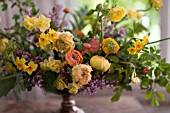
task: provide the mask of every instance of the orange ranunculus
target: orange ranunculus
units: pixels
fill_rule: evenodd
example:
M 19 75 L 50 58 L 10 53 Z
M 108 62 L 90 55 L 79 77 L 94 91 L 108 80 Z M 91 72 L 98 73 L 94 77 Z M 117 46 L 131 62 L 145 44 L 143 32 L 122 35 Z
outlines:
M 74 65 L 82 63 L 83 58 L 81 53 L 79 51 L 75 50 L 70 50 L 65 54 L 65 58 L 67 62 L 70 66 L 74 66 Z
M 143 37 L 143 41 L 144 45 L 148 44 L 149 40 L 148 39 L 148 35 L 147 35 Z
M 74 32 L 81 38 L 83 38 L 85 36 L 82 32 L 81 30 L 77 29 L 75 29 Z

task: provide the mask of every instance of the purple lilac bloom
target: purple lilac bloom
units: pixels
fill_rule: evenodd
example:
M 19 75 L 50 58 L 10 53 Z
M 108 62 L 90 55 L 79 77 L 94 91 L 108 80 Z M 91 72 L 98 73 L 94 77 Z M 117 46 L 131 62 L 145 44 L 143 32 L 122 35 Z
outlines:
M 93 95 L 98 92 L 96 91 L 99 89 L 107 88 L 106 87 L 114 89 L 114 88 L 116 85 L 114 81 L 108 81 L 104 79 L 104 76 L 100 78 L 99 78 L 95 76 L 93 76 L 91 81 L 86 85 L 82 86 L 83 87 L 79 89 L 79 94 L 84 94 L 82 95 L 86 94 L 89 95 Z
M 126 29 L 124 27 L 120 27 L 118 30 L 118 33 L 120 36 L 125 38 L 127 36 L 126 33 Z
M 32 84 L 36 85 L 40 87 L 42 87 L 42 73 L 39 69 L 37 72 L 36 70 L 36 73 L 32 80 Z

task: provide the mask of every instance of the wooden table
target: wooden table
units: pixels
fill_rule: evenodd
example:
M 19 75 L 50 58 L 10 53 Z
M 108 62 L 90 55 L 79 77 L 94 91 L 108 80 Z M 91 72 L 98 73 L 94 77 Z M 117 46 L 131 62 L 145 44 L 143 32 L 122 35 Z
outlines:
M 146 113 L 146 112 L 141 105 L 134 97 L 130 96 L 122 96 L 120 100 L 119 101 L 115 103 L 111 103 L 111 96 L 77 96 L 79 97 L 75 97 L 75 99 L 77 103 L 77 105 L 85 111 L 85 113 Z M 52 97 L 54 98 L 43 99 L 33 100 L 25 101 L 27 100 L 21 101 L 4 100 L 0 100 L 0 113 L 56 113 L 56 110 L 59 110 L 61 102 L 62 101 L 61 98 L 56 98 Z

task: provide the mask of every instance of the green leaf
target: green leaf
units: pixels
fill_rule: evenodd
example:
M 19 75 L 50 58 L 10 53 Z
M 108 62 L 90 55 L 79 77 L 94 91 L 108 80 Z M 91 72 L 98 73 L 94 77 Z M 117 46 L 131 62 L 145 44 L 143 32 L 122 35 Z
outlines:
M 164 87 L 168 84 L 168 81 L 166 77 L 161 76 L 156 82 L 161 86 Z
M 93 14 L 96 10 L 92 9 L 88 12 L 87 13 L 86 15 L 89 16 Z
M 112 102 L 115 102 L 119 100 L 121 95 L 121 94 L 117 92 L 111 99 Z
M 14 77 L 7 77 L 9 78 L 5 77 L 2 77 L 0 80 L 0 97 L 5 96 L 9 93 L 12 88 L 13 90 L 16 80 L 16 78 Z M 6 80 L 6 78 L 7 78 L 7 79 Z
M 164 101 L 165 98 L 163 93 L 159 92 L 156 92 L 156 94 L 160 99 L 160 100 Z
M 116 63 L 118 63 L 119 60 L 118 57 L 114 56 L 109 56 L 108 59 Z
M 169 83 L 166 87 L 166 92 L 170 93 L 170 85 Z
M 151 104 L 153 106 L 159 106 L 159 103 L 156 96 L 154 95 L 152 99 Z
M 156 69 L 155 68 L 154 73 L 156 77 L 159 76 L 160 76 L 161 72 L 161 71 L 157 66 Z
M 8 5 L 4 2 L 2 5 L 2 11 L 8 10 L 7 9 Z
M 12 8 L 17 5 L 16 2 L 12 4 L 11 7 Z
M 153 95 L 153 92 L 151 91 L 147 91 L 145 94 L 145 100 L 149 100 Z

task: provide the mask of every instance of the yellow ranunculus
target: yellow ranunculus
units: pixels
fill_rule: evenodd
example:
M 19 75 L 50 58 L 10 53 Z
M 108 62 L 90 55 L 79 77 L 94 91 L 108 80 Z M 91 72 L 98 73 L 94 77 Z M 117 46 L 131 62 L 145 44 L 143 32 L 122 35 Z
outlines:
M 140 13 L 130 10 L 129 9 L 127 14 L 129 19 L 133 18 L 134 19 L 140 19 L 142 17 Z
M 131 47 L 126 50 L 130 53 L 128 54 L 136 54 L 137 52 L 135 48 L 133 47 Z
M 57 78 L 57 80 L 55 80 L 54 85 L 58 90 L 64 90 L 62 89 L 67 88 L 67 86 L 63 80 L 62 76 L 60 74 Z
M 120 48 L 117 42 L 112 38 L 107 38 L 103 40 L 102 44 L 102 48 L 105 53 L 106 54 L 117 53 L 118 52 Z
M 22 70 L 23 69 L 24 71 L 26 67 L 25 62 L 26 64 L 26 60 L 23 58 L 19 59 L 21 58 L 17 57 L 15 63 L 15 64 L 17 67 L 17 69 Z
M 32 61 L 28 63 L 28 65 L 24 71 L 26 71 L 30 76 L 34 70 L 35 72 L 38 66 L 38 64 L 36 64 Z
M 51 20 L 50 19 L 45 17 L 42 13 L 41 16 L 40 14 L 35 24 L 36 27 L 40 29 L 41 32 L 45 32 L 46 30 L 50 28 L 50 24 Z
M 111 9 L 110 10 L 110 20 L 116 22 L 122 21 L 121 20 L 126 14 L 126 12 L 124 8 L 119 6 L 117 6 Z
M 102 70 L 100 71 L 105 72 L 110 68 L 111 64 L 110 62 L 109 64 L 109 61 L 103 57 L 101 56 L 95 55 L 97 56 L 93 56 L 90 60 L 90 65 L 94 68 L 98 70 Z
M 150 2 L 151 6 L 157 9 L 163 6 L 163 4 L 162 0 L 150 0 Z
M 47 64 L 48 62 L 47 58 L 46 60 L 45 58 L 44 62 L 40 62 L 40 67 L 41 69 L 46 71 L 47 70 L 48 70 Z
M 6 44 L 8 43 L 8 39 L 4 38 L 1 38 L 0 41 L 0 52 L 3 52 L 6 48 Z

